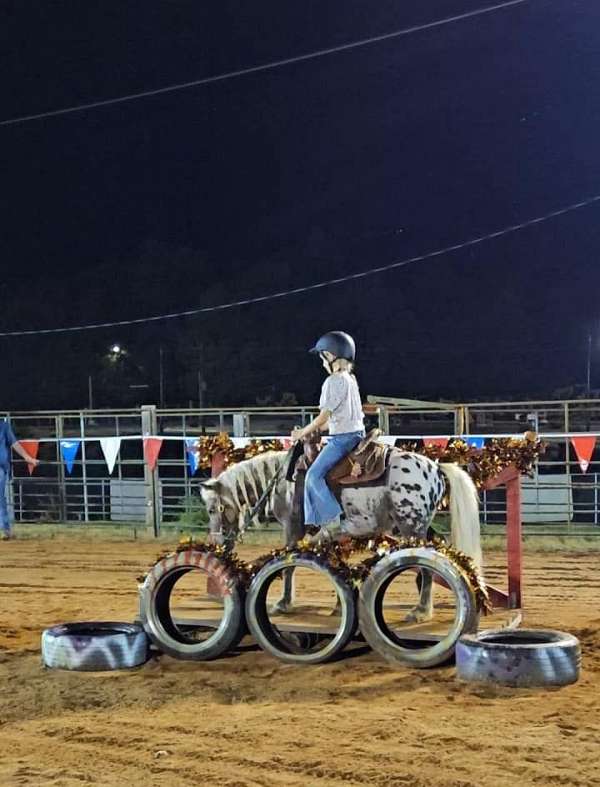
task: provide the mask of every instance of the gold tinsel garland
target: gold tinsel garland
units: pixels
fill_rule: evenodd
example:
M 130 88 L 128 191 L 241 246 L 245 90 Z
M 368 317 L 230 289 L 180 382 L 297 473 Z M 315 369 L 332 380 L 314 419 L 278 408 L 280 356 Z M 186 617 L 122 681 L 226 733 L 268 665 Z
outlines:
M 247 588 L 255 575 L 268 563 L 279 558 L 289 559 L 291 565 L 295 555 L 308 556 L 315 562 L 332 570 L 350 586 L 358 590 L 374 566 L 384 557 L 403 549 L 420 547 L 434 549 L 456 565 L 465 575 L 474 592 L 479 610 L 489 611 L 491 607 L 485 582 L 470 557 L 450 546 L 440 539 L 427 541 L 414 538 L 398 539 L 388 536 L 378 536 L 370 538 L 347 538 L 342 541 L 321 545 L 311 545 L 306 538 L 290 548 L 286 547 L 275 549 L 249 563 L 243 560 L 233 551 L 223 546 L 196 541 L 191 537 L 182 539 L 175 549 L 159 554 L 154 564 L 181 552 L 191 550 L 214 554 L 225 566 L 233 577 Z M 372 556 L 356 564 L 348 564 L 348 560 L 352 555 L 371 550 Z M 137 578 L 139 583 L 145 582 L 147 573 Z
M 526 432 L 523 438 L 493 438 L 483 448 L 478 449 L 468 445 L 464 440 L 458 439 L 451 440 L 446 447 L 431 445 L 425 445 L 418 447 L 416 442 L 406 443 L 398 446 L 401 450 L 419 453 L 442 463 L 456 463 L 463 466 L 479 489 L 506 468 L 513 465 L 524 475 L 531 475 L 535 463 L 546 447 L 533 432 Z
M 428 540 L 417 539 L 413 537 L 399 539 L 389 536 L 380 535 L 372 538 L 365 537 L 351 539 L 350 546 L 350 554 L 370 549 L 374 554 L 355 567 L 359 574 L 360 582 L 364 581 L 372 569 L 383 557 L 408 548 L 428 548 L 436 550 L 457 566 L 465 575 L 475 594 L 478 609 L 488 611 L 492 608 L 483 576 L 476 567 L 471 557 L 449 545 L 446 541 L 440 538 L 435 538 Z
M 199 467 L 203 469 L 210 469 L 213 457 L 217 454 L 222 454 L 225 467 L 251 458 L 261 453 L 284 450 L 284 444 L 279 440 L 251 440 L 249 444 L 242 448 L 236 449 L 233 442 L 227 433 L 222 432 L 215 436 L 206 436 L 199 438 L 196 444 L 196 450 L 198 455 Z
M 433 460 L 445 463 L 456 463 L 463 465 L 479 489 L 507 467 L 514 464 L 521 474 L 530 475 L 535 463 L 546 447 L 533 432 L 527 432 L 522 439 L 514 438 L 493 438 L 481 449 L 473 448 L 461 439 L 451 440 L 446 447 L 431 445 L 420 445 L 415 441 L 397 446 L 401 450 L 422 454 Z M 228 434 L 220 433 L 219 435 L 201 437 L 196 443 L 200 468 L 210 469 L 213 457 L 217 454 L 223 454 L 224 466 L 228 466 L 268 451 L 279 451 L 285 448 L 281 440 L 253 440 L 245 447 L 236 449 Z

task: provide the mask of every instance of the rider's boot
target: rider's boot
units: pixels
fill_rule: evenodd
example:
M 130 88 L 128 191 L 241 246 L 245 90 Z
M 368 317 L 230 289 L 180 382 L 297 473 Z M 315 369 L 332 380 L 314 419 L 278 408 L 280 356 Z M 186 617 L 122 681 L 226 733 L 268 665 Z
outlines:
M 316 546 L 323 545 L 332 541 L 341 534 L 342 530 L 340 516 L 320 526 L 319 531 L 311 536 L 307 536 L 308 543 L 312 546 Z

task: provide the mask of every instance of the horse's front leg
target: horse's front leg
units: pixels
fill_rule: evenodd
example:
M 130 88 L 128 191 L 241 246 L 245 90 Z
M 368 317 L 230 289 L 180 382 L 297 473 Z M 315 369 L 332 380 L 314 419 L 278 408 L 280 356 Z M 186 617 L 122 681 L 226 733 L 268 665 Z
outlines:
M 294 574 L 294 567 L 283 569 L 282 573 L 283 581 L 283 593 L 281 597 L 270 609 L 270 614 L 286 614 L 292 611 L 293 606 L 294 584 L 293 578 Z
M 288 549 L 293 547 L 303 538 L 305 530 L 303 523 L 292 516 L 291 500 L 282 513 L 275 511 L 278 519 L 284 527 L 285 544 Z M 292 611 L 293 607 L 294 587 L 294 568 L 290 567 L 282 570 L 283 584 L 283 593 L 281 597 L 270 609 L 271 614 L 286 614 Z
M 425 569 L 421 569 L 418 576 L 417 585 L 420 580 L 420 595 L 418 604 L 407 614 L 404 620 L 409 623 L 420 623 L 429 620 L 433 617 L 433 580 L 431 572 Z

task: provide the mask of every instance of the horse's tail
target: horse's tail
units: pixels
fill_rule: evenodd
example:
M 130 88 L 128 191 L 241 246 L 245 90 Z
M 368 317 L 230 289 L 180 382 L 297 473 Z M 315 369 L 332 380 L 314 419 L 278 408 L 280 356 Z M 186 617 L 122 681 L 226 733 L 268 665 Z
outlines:
M 469 475 L 456 464 L 440 463 L 439 468 L 444 474 L 450 486 L 451 537 L 453 546 L 471 557 L 478 568 L 482 568 L 482 557 L 480 539 L 479 501 L 476 487 Z

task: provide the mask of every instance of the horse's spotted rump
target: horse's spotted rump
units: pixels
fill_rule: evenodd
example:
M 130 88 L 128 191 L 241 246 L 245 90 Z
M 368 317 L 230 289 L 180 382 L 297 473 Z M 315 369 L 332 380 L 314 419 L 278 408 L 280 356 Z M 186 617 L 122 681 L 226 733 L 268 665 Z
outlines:
M 396 514 L 394 526 L 394 532 L 402 535 L 407 534 L 424 535 L 436 509 L 440 497 L 438 490 L 440 483 L 439 470 L 436 464 L 425 457 L 406 453 L 401 455 L 402 462 L 401 466 L 402 478 L 401 490 L 391 487 L 390 495 L 393 508 Z
M 365 535 L 369 532 L 373 532 L 373 520 L 381 532 L 391 532 L 400 536 L 424 538 L 442 495 L 444 484 L 438 465 L 424 456 L 405 452 L 400 454 L 396 448 L 393 453 L 388 469 L 387 485 L 367 487 L 352 487 L 344 489 L 342 493 L 342 501 L 346 515 L 345 528 L 353 535 Z

